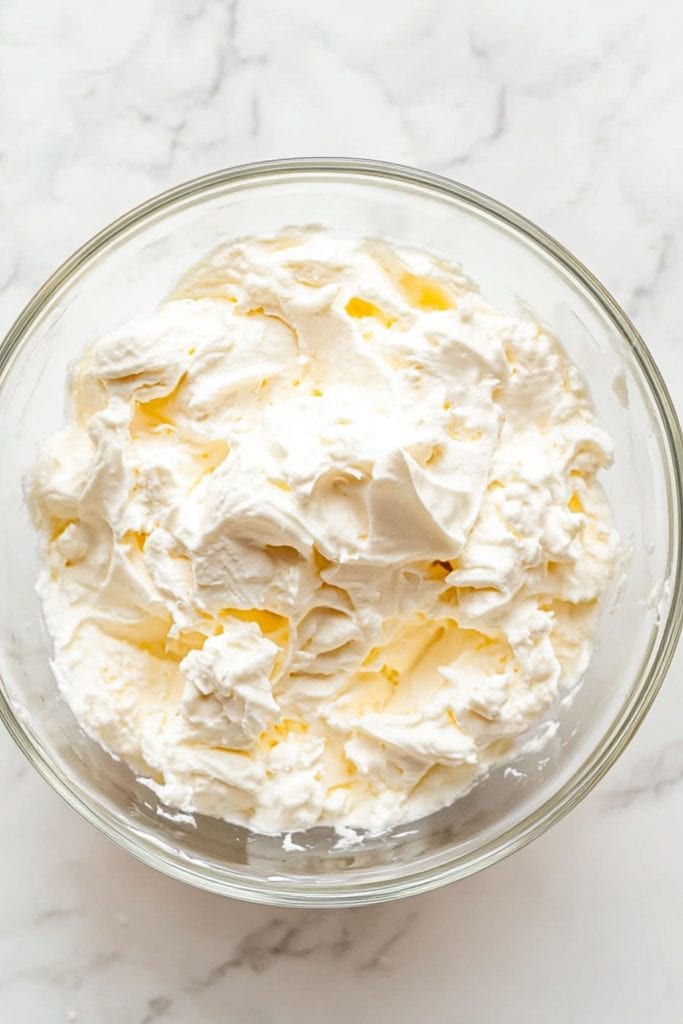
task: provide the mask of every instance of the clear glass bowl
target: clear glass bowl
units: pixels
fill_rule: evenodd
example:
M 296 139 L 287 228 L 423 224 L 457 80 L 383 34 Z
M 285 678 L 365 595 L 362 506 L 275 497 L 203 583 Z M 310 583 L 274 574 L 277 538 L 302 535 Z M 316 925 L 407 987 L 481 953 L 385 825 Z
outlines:
M 0 350 L 0 530 L 0 714 L 20 747 L 57 792 L 107 836 L 147 863 L 175 877 L 216 892 L 265 903 L 308 906 L 337 906 L 370 903 L 417 893 L 482 869 L 537 837 L 586 795 L 629 742 L 656 694 L 672 656 L 681 625 L 681 431 L 668 394 L 648 350 L 618 304 L 577 260 L 539 229 L 497 202 L 453 182 L 411 169 L 370 162 L 321 159 L 258 164 L 220 172 L 177 187 L 123 216 L 73 255 L 38 292 L 11 329 Z M 492 303 L 513 312 L 524 306 L 558 335 L 588 380 L 601 421 L 616 442 L 615 465 L 604 477 L 617 525 L 630 554 L 625 579 L 617 580 L 604 602 L 597 649 L 581 689 L 571 707 L 561 712 L 559 732 L 543 751 L 515 763 L 517 774 L 498 769 L 452 807 L 355 848 L 344 848 L 330 830 L 317 829 L 292 837 L 297 848 L 284 850 L 281 841 L 207 818 L 178 822 L 130 772 L 85 736 L 59 695 L 49 665 L 49 644 L 34 587 L 38 566 L 37 540 L 24 500 L 23 485 L 42 442 L 63 423 L 67 364 L 95 337 L 166 297 L 182 273 L 215 245 L 233 237 L 315 222 L 356 234 L 379 236 L 433 250 L 461 263 Z

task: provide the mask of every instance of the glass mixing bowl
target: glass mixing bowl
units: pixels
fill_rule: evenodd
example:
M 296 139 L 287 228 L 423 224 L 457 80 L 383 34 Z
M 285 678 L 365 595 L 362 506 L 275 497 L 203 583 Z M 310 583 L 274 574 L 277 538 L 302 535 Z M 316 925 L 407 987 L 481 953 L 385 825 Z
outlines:
M 213 891 L 265 903 L 307 906 L 339 906 L 377 902 L 426 890 L 486 867 L 540 835 L 587 794 L 629 742 L 656 694 L 669 664 L 681 626 L 681 432 L 671 401 L 650 353 L 619 306 L 591 274 L 559 244 L 516 213 L 462 185 L 415 170 L 378 163 L 321 159 L 265 163 L 219 172 L 175 188 L 123 216 L 75 253 L 38 292 L 9 332 L 0 350 L 0 549 L 0 715 L 20 747 L 56 791 L 106 835 L 145 862 L 177 878 Z M 460 262 L 491 302 L 512 313 L 523 307 L 556 333 L 588 381 L 599 417 L 615 441 L 616 457 L 604 480 L 629 562 L 604 600 L 597 649 L 573 705 L 559 711 L 560 729 L 543 751 L 516 761 L 513 774 L 500 767 L 451 807 L 351 848 L 326 828 L 293 835 L 291 844 L 205 817 L 185 820 L 163 807 L 125 765 L 106 754 L 82 732 L 59 695 L 49 664 L 49 643 L 34 586 L 38 570 L 37 538 L 24 501 L 24 482 L 43 441 L 64 422 L 65 375 L 70 361 L 94 338 L 165 298 L 183 272 L 215 245 L 238 236 L 309 223 L 410 243 Z

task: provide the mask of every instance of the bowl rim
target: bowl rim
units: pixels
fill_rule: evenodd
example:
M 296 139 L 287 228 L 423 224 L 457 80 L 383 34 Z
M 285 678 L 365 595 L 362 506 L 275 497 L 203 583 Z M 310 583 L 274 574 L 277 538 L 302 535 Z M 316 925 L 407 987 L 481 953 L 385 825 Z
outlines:
M 618 719 L 565 784 L 524 819 L 471 854 L 406 874 L 397 879 L 319 884 L 309 877 L 252 880 L 227 869 L 207 870 L 179 852 L 172 853 L 122 821 L 72 783 L 33 740 L 0 686 L 0 718 L 29 761 L 61 797 L 104 835 L 143 862 L 172 877 L 219 894 L 275 906 L 306 907 L 334 907 L 366 905 L 425 892 L 493 865 L 547 831 L 590 792 L 628 745 L 655 699 L 670 665 L 683 625 L 683 550 L 681 530 L 683 519 L 683 434 L 671 397 L 655 362 L 638 331 L 612 295 L 582 263 L 548 233 L 511 208 L 477 190 L 438 174 L 399 164 L 368 159 L 313 157 L 250 162 L 196 177 L 151 197 L 108 224 L 69 256 L 33 295 L 0 343 L 0 382 L 4 378 L 27 332 L 60 288 L 98 256 L 115 238 L 189 199 L 222 187 L 304 174 L 336 175 L 420 187 L 439 197 L 454 200 L 489 216 L 533 242 L 587 291 L 629 346 L 664 428 L 661 434 L 668 467 L 672 591 L 666 621 L 660 626 L 660 641 L 651 658 L 649 669 L 636 681 Z

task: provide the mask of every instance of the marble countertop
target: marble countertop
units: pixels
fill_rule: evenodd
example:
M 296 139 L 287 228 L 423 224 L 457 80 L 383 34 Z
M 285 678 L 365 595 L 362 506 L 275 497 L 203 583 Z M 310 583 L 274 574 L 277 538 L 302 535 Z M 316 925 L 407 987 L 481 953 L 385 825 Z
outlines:
M 681 10 L 679 4 L 624 0 L 620 4 L 481 1 L 477 4 L 432 0 L 126 0 L 101 5 L 79 0 L 0 3 L 0 329 L 5 329 L 44 277 L 77 245 L 125 209 L 174 183 L 226 165 L 272 157 L 334 154 L 396 160 L 443 172 L 508 202 L 556 235 L 597 273 L 636 320 L 682 407 L 680 312 L 675 309 L 683 265 L 683 65 L 680 60 Z M 274 911 L 210 896 L 156 874 L 109 844 L 53 794 L 3 733 L 0 737 L 0 774 L 4 780 L 5 806 L 0 853 L 0 1019 L 14 1024 L 230 1022 L 236 1024 L 438 1021 L 447 1024 L 573 1024 L 577 1021 L 670 1024 L 683 1020 L 683 884 L 683 704 L 680 654 L 651 714 L 618 764 L 577 810 L 532 846 L 484 873 L 435 893 L 379 908 L 322 912 Z

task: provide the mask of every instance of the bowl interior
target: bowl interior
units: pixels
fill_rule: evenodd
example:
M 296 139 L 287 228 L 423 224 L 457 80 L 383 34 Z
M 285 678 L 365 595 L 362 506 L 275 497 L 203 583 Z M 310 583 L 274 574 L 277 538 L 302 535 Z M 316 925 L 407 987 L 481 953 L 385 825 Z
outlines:
M 219 175 L 149 204 L 108 230 L 58 272 L 7 338 L 0 394 L 0 549 L 4 571 L 0 579 L 0 671 L 8 725 L 37 765 L 75 806 L 121 843 L 158 867 L 208 888 L 265 901 L 316 904 L 367 901 L 407 893 L 484 866 L 541 829 L 586 791 L 626 740 L 653 693 L 673 642 L 671 619 L 677 617 L 679 540 L 678 438 L 675 419 L 645 354 L 628 338 L 618 310 L 563 254 L 513 215 L 463 190 L 387 169 L 288 166 Z M 578 695 L 559 713 L 559 730 L 544 749 L 497 770 L 450 808 L 358 846 L 324 828 L 294 835 L 289 843 L 206 818 L 187 819 L 162 806 L 148 789 L 83 734 L 57 692 L 49 661 L 49 643 L 34 587 L 38 569 L 37 539 L 24 499 L 24 483 L 42 442 L 62 424 L 65 414 L 65 376 L 70 362 L 92 339 L 164 299 L 184 271 L 217 244 L 239 236 L 313 223 L 361 235 L 373 235 L 433 250 L 460 264 L 489 300 L 509 313 L 530 312 L 558 336 L 588 382 L 600 420 L 615 442 L 615 463 L 603 478 L 626 553 L 625 564 L 604 601 L 597 649 Z

